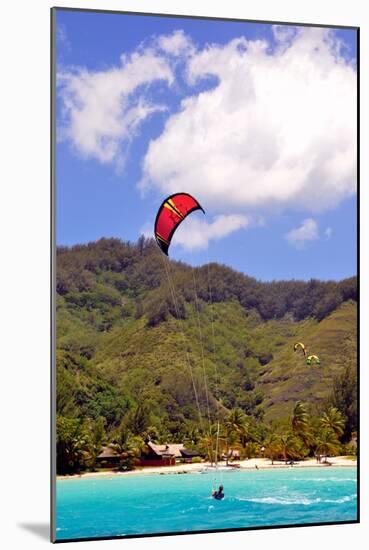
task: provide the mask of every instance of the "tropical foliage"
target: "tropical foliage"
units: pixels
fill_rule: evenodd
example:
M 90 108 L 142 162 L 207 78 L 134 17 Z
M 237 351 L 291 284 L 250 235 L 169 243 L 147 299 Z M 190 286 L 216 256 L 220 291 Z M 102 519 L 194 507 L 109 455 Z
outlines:
M 57 257 L 57 435 L 58 473 L 68 473 L 97 468 L 97 458 L 105 444 L 113 445 L 121 458 L 120 468 L 132 468 L 146 441 L 183 443 L 211 461 L 222 456 L 231 459 L 231 450 L 237 450 L 243 457 L 266 456 L 288 460 L 330 452 L 349 442 L 357 429 L 356 380 L 356 277 L 340 281 L 284 281 L 263 283 L 215 263 L 194 269 L 178 261 L 165 264 L 155 243 L 141 236 L 137 244 L 109 239 L 70 248 L 59 247 Z M 303 356 L 293 352 L 294 342 L 302 340 L 310 351 L 318 353 L 322 365 L 307 366 Z

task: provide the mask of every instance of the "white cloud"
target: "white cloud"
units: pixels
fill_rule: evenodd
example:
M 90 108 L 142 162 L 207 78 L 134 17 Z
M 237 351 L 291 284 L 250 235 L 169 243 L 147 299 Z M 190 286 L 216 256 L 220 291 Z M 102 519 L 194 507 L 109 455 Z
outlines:
M 57 26 L 56 31 L 56 40 L 59 42 L 65 43 L 67 40 L 67 35 L 65 25 L 59 23 Z
M 178 112 L 168 117 L 163 134 L 151 142 L 143 164 L 143 176 L 140 186 L 143 191 L 155 187 L 164 195 L 183 189 L 195 195 L 207 208 L 212 207 L 222 213 L 237 207 L 238 211 L 272 207 L 277 210 L 287 207 L 315 212 L 332 207 L 356 192 L 356 73 L 352 65 L 339 56 L 339 49 L 333 37 L 324 29 L 294 28 L 282 30 L 276 27 L 274 33 L 277 44 L 272 54 L 270 44 L 261 40 L 248 41 L 242 37 L 223 45 L 210 45 L 189 57 L 186 74 L 189 84 L 194 84 L 210 74 L 218 78 L 218 83 L 211 89 L 184 99 Z
M 187 55 L 191 54 L 194 50 L 194 46 L 192 41 L 190 37 L 185 34 L 183 30 L 178 30 L 169 35 L 160 35 L 157 40 L 157 44 L 159 48 L 167 53 L 172 55 L 177 56 L 185 54 Z
M 60 44 L 62 46 L 61 50 L 65 53 L 70 53 L 72 49 L 71 44 L 68 38 L 67 30 L 65 25 L 61 23 L 57 23 L 59 24 L 56 27 L 56 34 L 57 52 L 59 52 L 59 48 Z M 62 54 L 58 53 L 59 57 L 60 58 Z
M 58 89 L 62 104 L 62 116 L 63 124 L 59 135 L 68 140 L 81 155 L 98 159 L 102 163 L 113 163 L 119 166 L 124 161 L 125 147 L 133 138 L 142 122 L 154 112 L 165 110 L 165 106 L 152 103 L 146 96 L 147 86 L 156 81 L 164 81 L 170 85 L 174 78 L 171 68 L 164 58 L 160 57 L 150 48 L 121 58 L 121 65 L 103 71 L 93 72 L 83 68 L 67 70 L 58 74 Z
M 178 245 L 187 250 L 200 250 L 207 249 L 208 245 L 211 240 L 218 240 L 230 235 L 231 233 L 247 227 L 251 224 L 256 225 L 263 224 L 262 220 L 252 220 L 244 215 L 236 214 L 231 215 L 224 215 L 216 216 L 213 221 L 209 222 L 202 216 L 195 217 L 189 216 L 184 223 L 179 226 L 173 237 L 172 246 Z M 146 223 L 141 230 L 141 234 L 148 238 L 153 238 L 153 223 Z
M 356 73 L 352 63 L 342 58 L 342 44 L 326 29 L 288 27 L 275 25 L 273 29 L 274 42 L 237 38 L 223 45 L 211 44 L 199 50 L 181 29 L 169 35 L 151 37 L 130 55 L 122 55 L 120 64 L 100 71 L 91 71 L 84 68 L 68 68 L 58 73 L 58 90 L 61 106 L 59 135 L 70 143 L 80 155 L 119 167 L 123 166 L 129 145 L 139 132 L 144 121 L 154 113 L 167 110 L 166 105 L 152 101 L 150 85 L 163 82 L 172 93 L 181 91 L 173 85 L 180 74 L 190 86 L 199 84 L 210 75 L 216 78 L 211 88 L 184 98 L 178 111 L 168 116 L 162 135 L 151 142 L 143 161 L 143 176 L 139 185 L 142 191 L 156 188 L 162 196 L 181 190 L 194 194 L 206 209 L 221 214 L 210 223 L 192 217 L 176 233 L 174 242 L 186 248 L 206 248 L 210 240 L 216 240 L 246 226 L 258 217 L 258 212 L 271 208 L 277 213 L 285 208 L 317 212 L 334 206 L 356 191 Z M 318 237 L 316 221 L 309 217 L 302 225 L 288 234 L 288 241 L 298 247 Z M 327 227 L 325 237 L 331 237 Z M 228 215 L 236 210 L 238 215 Z
M 294 39 L 297 33 L 298 28 L 294 26 L 284 25 L 272 25 L 272 32 L 276 42 L 283 46 L 287 45 L 288 46 L 290 42 Z
M 300 249 L 304 247 L 306 242 L 315 240 L 319 239 L 319 233 L 318 226 L 315 220 L 311 218 L 307 218 L 309 219 L 304 220 L 301 225 L 297 228 L 293 229 L 287 233 L 286 238 L 291 244 Z
M 58 75 L 58 90 L 62 105 L 62 125 L 58 130 L 58 137 L 71 142 L 77 152 L 88 158 L 94 157 L 102 163 L 113 163 L 119 166 L 123 163 L 127 146 L 137 134 L 140 126 L 151 114 L 167 110 L 166 105 L 153 103 L 149 98 L 149 85 L 155 82 L 163 81 L 170 86 L 174 83 L 176 63 L 180 60 L 185 61 L 195 50 L 192 40 L 180 29 L 170 34 L 150 38 L 147 42 L 139 45 L 131 55 L 121 55 L 121 65 L 94 72 L 80 67 L 61 71 Z M 66 35 L 63 28 L 59 26 L 59 32 L 63 41 Z
M 218 240 L 223 238 L 238 230 L 249 226 L 250 221 L 246 216 L 234 214 L 235 215 L 221 215 L 216 217 L 213 222 L 208 222 L 204 219 L 196 217 L 188 218 L 185 223 L 180 225 L 173 237 L 172 245 L 181 245 L 185 250 L 196 250 L 207 249 L 210 240 Z
M 331 227 L 327 227 L 325 230 L 325 235 L 327 240 L 331 238 L 332 234 L 332 232 L 333 232 Z

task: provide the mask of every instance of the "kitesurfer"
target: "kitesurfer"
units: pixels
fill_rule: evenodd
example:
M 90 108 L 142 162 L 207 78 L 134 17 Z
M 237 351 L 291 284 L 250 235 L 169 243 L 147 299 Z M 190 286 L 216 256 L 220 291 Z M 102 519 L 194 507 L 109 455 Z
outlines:
M 220 485 L 218 490 L 213 490 L 212 495 L 212 497 L 216 499 L 217 500 L 222 500 L 224 497 L 225 496 L 223 490 L 223 485 Z

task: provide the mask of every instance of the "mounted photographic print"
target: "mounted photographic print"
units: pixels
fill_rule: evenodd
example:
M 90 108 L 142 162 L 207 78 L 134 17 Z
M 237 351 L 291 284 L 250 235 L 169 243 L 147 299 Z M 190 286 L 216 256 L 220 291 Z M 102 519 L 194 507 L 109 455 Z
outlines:
M 52 142 L 53 248 L 52 343 L 52 539 L 57 542 L 120 537 L 133 537 L 358 522 L 357 458 L 358 322 L 357 177 L 358 138 L 358 28 L 55 8 L 52 12 Z

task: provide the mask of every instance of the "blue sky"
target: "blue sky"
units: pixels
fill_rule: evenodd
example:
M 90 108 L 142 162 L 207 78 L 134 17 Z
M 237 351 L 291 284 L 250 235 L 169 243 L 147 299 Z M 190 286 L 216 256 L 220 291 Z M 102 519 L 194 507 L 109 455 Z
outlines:
M 325 32 L 259 24 L 134 16 L 57 10 L 57 70 L 58 74 L 56 187 L 57 193 L 57 244 L 69 245 L 93 241 L 103 236 L 135 241 L 142 232 L 149 236 L 157 208 L 166 195 L 176 191 L 188 191 L 198 198 L 206 210 L 206 218 L 197 212 L 172 247 L 172 257 L 197 264 L 210 260 L 224 263 L 261 280 L 300 278 L 340 279 L 356 273 L 356 180 L 354 162 L 356 151 L 354 125 L 356 34 L 350 30 Z M 302 68 L 292 73 L 300 59 Z M 191 238 L 198 229 L 199 240 Z

